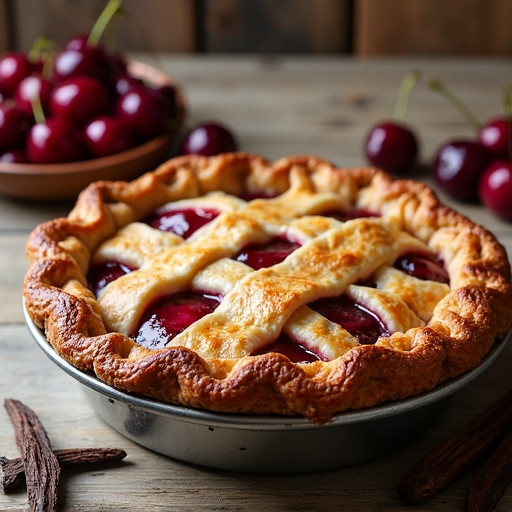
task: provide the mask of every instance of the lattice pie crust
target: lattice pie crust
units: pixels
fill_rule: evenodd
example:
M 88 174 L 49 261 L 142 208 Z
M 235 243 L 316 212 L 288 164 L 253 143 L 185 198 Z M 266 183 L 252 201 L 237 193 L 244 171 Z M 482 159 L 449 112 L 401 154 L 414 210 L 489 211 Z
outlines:
M 47 222 L 35 228 L 26 245 L 30 268 L 24 283 L 26 309 L 58 353 L 79 369 L 92 372 L 114 388 L 167 402 L 218 411 L 262 414 L 303 415 L 321 424 L 340 411 L 362 408 L 424 392 L 475 367 L 509 328 L 512 320 L 512 296 L 509 264 L 505 251 L 489 232 L 440 203 L 431 189 L 417 182 L 393 179 L 374 168 L 340 169 L 316 157 L 288 157 L 271 164 L 258 156 L 238 153 L 209 158 L 196 156 L 175 158 L 133 182 L 96 182 L 83 191 L 68 217 Z M 221 297 L 218 307 L 158 348 L 139 345 L 133 335 L 147 307 L 164 296 L 195 290 Z M 343 296 L 375 313 L 388 329 L 373 344 L 361 344 L 356 336 L 308 306 L 321 298 Z M 222 213 L 186 239 L 154 228 L 140 221 L 159 208 L 214 208 Z M 246 246 L 262 243 L 283 236 L 300 246 L 278 264 L 257 270 L 232 258 Z M 392 266 L 399 256 L 410 252 L 435 254 L 444 264 L 450 284 L 412 277 Z M 92 264 L 104 261 L 121 261 L 134 270 L 109 283 L 97 296 L 88 288 L 87 275 Z M 310 362 L 294 362 L 281 353 L 264 351 L 282 332 L 318 357 Z M 374 213 L 343 221 L 324 213 L 334 211 Z

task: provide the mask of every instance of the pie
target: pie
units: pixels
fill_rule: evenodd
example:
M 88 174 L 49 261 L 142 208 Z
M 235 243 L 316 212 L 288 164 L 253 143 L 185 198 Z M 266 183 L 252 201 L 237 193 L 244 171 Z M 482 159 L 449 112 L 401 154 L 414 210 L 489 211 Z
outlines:
M 256 155 L 233 153 L 214 157 L 188 156 L 172 159 L 132 182 L 94 182 L 82 192 L 68 217 L 45 222 L 34 230 L 26 243 L 30 267 L 23 286 L 27 312 L 59 355 L 79 369 L 91 373 L 116 389 L 171 403 L 214 411 L 254 414 L 301 415 L 320 425 L 344 410 L 365 408 L 422 393 L 477 366 L 494 345 L 500 342 L 512 324 L 511 268 L 504 249 L 487 230 L 442 204 L 424 183 L 395 179 L 375 168 L 342 169 L 313 156 L 287 157 L 271 163 Z

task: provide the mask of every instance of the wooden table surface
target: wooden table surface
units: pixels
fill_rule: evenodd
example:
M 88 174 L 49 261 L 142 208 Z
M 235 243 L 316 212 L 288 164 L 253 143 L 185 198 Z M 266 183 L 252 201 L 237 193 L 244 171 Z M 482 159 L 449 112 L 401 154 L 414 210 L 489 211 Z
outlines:
M 28 234 L 39 222 L 68 213 L 72 203 L 43 204 L 0 198 L 0 318 L 0 399 L 11 397 L 22 400 L 39 414 L 56 449 L 83 446 L 113 446 L 125 449 L 129 455 L 122 464 L 88 471 L 64 471 L 61 482 L 61 505 L 64 510 L 126 511 L 141 510 L 204 511 L 218 510 L 241 511 L 369 511 L 378 510 L 395 511 L 412 510 L 397 499 L 396 487 L 406 468 L 458 427 L 464 424 L 511 388 L 512 343 L 508 346 L 495 364 L 479 379 L 455 395 L 449 407 L 428 432 L 389 456 L 348 468 L 301 475 L 272 476 L 240 474 L 197 467 L 155 454 L 122 437 L 99 419 L 84 398 L 78 384 L 49 361 L 32 339 L 24 323 L 21 308 L 22 282 L 26 269 L 24 246 Z M 422 143 L 422 161 L 427 165 L 437 147 L 449 138 L 473 135 L 462 116 L 425 85 L 429 77 L 438 77 L 470 104 L 482 121 L 501 112 L 501 86 L 511 79 L 512 68 L 509 60 L 353 60 L 349 58 L 257 57 L 140 57 L 167 70 L 184 89 L 195 120 L 217 119 L 229 124 L 239 137 L 242 149 L 274 159 L 291 154 L 314 154 L 344 166 L 363 165 L 362 147 L 365 134 L 373 123 L 391 116 L 399 82 L 410 69 L 422 70 L 423 78 L 413 93 L 408 119 L 417 129 Z M 477 222 L 491 229 L 512 255 L 512 224 L 502 221 L 480 206 L 457 204 L 441 195 L 444 199 Z M 474 472 L 470 472 L 417 511 L 463 511 L 465 494 Z M 0 408 L 0 456 L 17 457 L 11 424 L 3 407 Z M 26 492 L 0 495 L 0 510 L 26 510 Z M 496 510 L 503 512 L 512 510 L 512 491 L 510 487 Z M 414 177 L 429 181 L 427 170 Z

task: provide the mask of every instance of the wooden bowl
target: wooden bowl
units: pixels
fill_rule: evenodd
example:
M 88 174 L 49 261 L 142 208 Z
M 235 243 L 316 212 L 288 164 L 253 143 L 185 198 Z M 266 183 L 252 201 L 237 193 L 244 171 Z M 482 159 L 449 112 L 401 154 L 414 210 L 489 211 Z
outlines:
M 170 147 L 184 119 L 185 109 L 184 99 L 179 89 L 177 89 L 177 97 L 179 113 L 175 126 L 170 130 L 140 145 L 123 152 L 100 158 L 67 163 L 49 164 L 19 164 L 0 162 L 0 194 L 19 199 L 52 200 L 73 199 L 90 183 L 99 180 L 130 180 L 156 167 L 169 156 Z M 130 61 L 127 66 L 131 74 L 158 85 L 173 84 L 171 77 L 154 67 L 139 61 Z

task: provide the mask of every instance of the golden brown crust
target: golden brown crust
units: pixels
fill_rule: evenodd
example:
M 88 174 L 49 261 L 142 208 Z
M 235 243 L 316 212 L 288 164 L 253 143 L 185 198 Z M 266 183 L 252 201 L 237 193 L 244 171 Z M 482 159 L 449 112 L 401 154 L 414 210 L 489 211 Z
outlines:
M 173 159 L 133 182 L 97 182 L 83 191 L 69 216 L 42 224 L 33 231 L 27 243 L 27 256 L 31 265 L 24 282 L 25 303 L 30 317 L 43 329 L 48 340 L 59 354 L 81 370 L 92 371 L 108 384 L 125 391 L 138 393 L 164 401 L 219 411 L 253 413 L 301 414 L 318 423 L 326 422 L 337 412 L 371 406 L 425 391 L 476 366 L 500 337 L 510 328 L 512 316 L 512 293 L 509 264 L 504 250 L 490 233 L 440 203 L 431 189 L 420 183 L 404 180 L 394 181 L 386 174 L 373 168 L 337 169 L 326 161 L 310 156 L 284 158 L 272 164 L 255 155 L 236 153 L 209 158 L 194 156 Z M 380 212 L 396 226 L 418 239 L 444 259 L 450 276 L 450 291 L 439 301 L 427 323 L 380 339 L 376 344 L 355 346 L 331 361 L 296 365 L 277 352 L 235 359 L 218 357 L 206 358 L 183 346 L 171 346 L 157 350 L 142 348 L 121 332 L 108 332 L 97 300 L 87 288 L 86 276 L 93 254 L 100 244 L 125 226 L 144 217 L 157 207 L 173 200 L 198 197 L 218 189 L 235 196 L 256 193 L 284 193 L 294 180 L 314 192 L 334 194 L 347 207 Z

